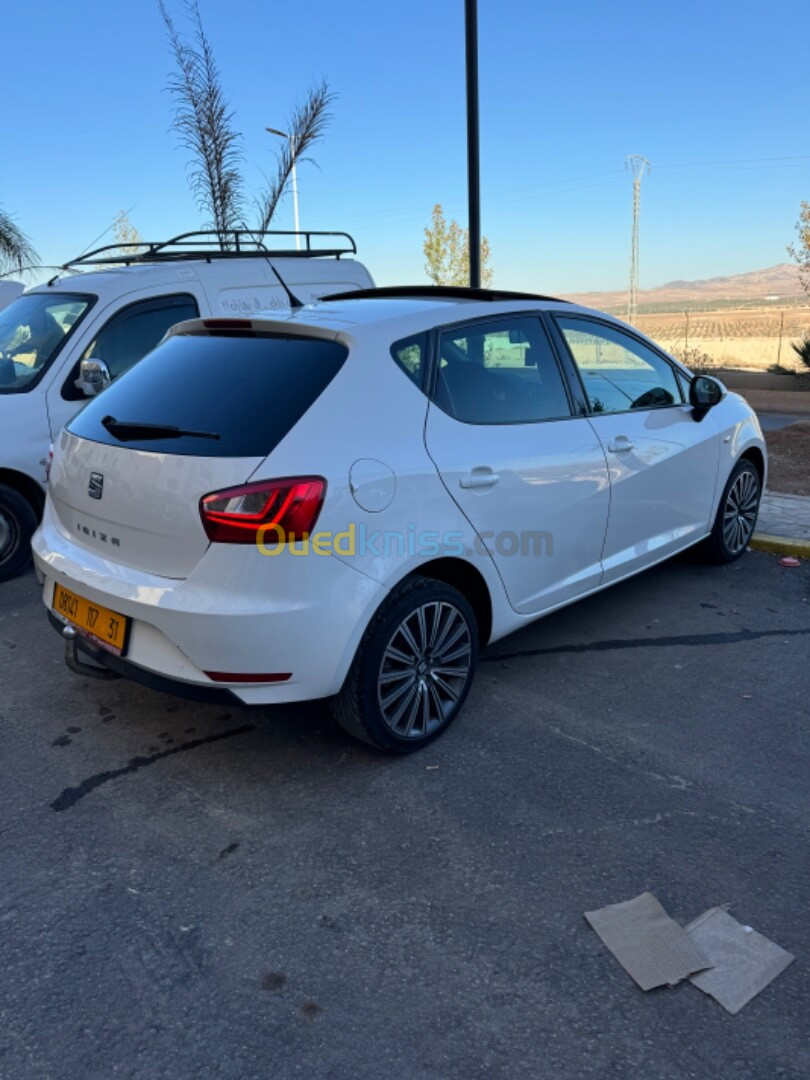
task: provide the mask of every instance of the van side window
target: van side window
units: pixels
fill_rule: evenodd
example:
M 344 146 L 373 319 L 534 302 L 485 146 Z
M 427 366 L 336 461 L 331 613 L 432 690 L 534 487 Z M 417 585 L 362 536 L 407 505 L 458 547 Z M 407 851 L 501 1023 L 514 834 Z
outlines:
M 200 316 L 195 297 L 187 294 L 176 294 L 171 296 L 155 297 L 128 305 L 111 317 L 82 355 L 81 359 L 94 359 L 103 361 L 108 367 L 113 380 L 117 379 L 159 344 L 168 329 L 178 322 Z M 74 381 L 79 376 L 76 368 L 63 387 L 62 396 L 68 400 L 81 399 L 83 395 L 75 388 Z

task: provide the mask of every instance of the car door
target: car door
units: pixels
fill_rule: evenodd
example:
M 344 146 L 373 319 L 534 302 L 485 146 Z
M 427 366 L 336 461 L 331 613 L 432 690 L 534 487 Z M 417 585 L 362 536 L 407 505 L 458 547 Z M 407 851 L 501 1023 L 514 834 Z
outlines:
M 47 398 L 51 435 L 53 439 L 87 398 L 75 385 L 81 359 L 99 359 L 106 363 L 114 381 L 157 346 L 169 328 L 177 322 L 198 317 L 199 309 L 195 296 L 189 293 L 175 293 L 170 295 L 154 296 L 137 300 L 117 309 L 93 334 L 92 339 L 82 350 L 79 357 L 66 376 L 54 381 L 49 389 Z
M 521 314 L 447 328 L 437 335 L 431 400 L 426 420 L 426 447 L 448 491 L 479 536 L 474 555 L 494 560 L 510 602 L 518 612 L 537 612 L 569 600 L 600 584 L 600 558 L 608 516 L 609 484 L 604 450 L 586 418 L 574 415 L 570 397 L 558 360 L 539 316 Z
M 584 316 L 559 314 L 553 317 L 580 373 L 590 410 L 590 422 L 601 442 L 609 463 L 611 486 L 610 514 L 602 559 L 605 584 L 654 563 L 702 537 L 708 532 L 719 461 L 719 437 L 710 412 L 698 423 L 686 399 L 684 378 L 665 357 L 628 332 L 613 324 Z

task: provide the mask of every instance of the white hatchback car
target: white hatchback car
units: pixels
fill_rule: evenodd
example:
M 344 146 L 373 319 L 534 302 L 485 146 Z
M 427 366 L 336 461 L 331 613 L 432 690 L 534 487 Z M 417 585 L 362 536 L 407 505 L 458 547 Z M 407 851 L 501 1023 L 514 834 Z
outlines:
M 446 728 L 463 706 L 481 647 L 548 613 L 703 541 L 712 558 L 729 562 L 747 549 L 767 471 L 765 446 L 757 418 L 745 401 L 709 377 L 696 377 L 642 335 L 610 316 L 552 299 L 496 291 L 410 287 L 343 294 L 285 314 L 192 320 L 179 324 L 156 350 L 68 424 L 55 451 L 44 519 L 33 544 L 46 607 L 66 638 L 68 664 L 86 674 L 120 674 L 169 692 L 260 704 L 332 697 L 338 722 L 351 734 L 384 749 L 403 753 L 424 746 Z

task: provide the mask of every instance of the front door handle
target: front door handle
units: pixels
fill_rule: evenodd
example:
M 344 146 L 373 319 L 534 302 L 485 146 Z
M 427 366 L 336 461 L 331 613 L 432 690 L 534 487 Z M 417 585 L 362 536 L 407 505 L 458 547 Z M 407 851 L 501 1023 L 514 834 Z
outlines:
M 464 489 L 483 489 L 492 487 L 500 481 L 500 476 L 487 468 L 475 469 L 469 474 L 461 477 L 459 481 L 460 487 Z
M 608 448 L 611 453 L 620 453 L 632 451 L 635 447 L 634 443 L 626 436 L 620 435 L 610 442 Z

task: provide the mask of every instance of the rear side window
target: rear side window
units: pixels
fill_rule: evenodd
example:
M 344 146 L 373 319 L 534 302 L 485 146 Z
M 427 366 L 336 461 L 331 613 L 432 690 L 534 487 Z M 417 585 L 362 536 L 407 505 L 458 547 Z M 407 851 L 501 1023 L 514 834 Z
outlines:
M 440 408 L 461 422 L 472 424 L 513 424 L 565 418 L 571 415 L 567 393 L 549 341 L 537 317 L 515 317 L 446 331 L 441 335 L 435 401 Z
M 392 355 L 397 364 L 418 387 L 422 387 L 425 359 L 426 361 L 426 335 L 421 334 L 395 343 L 391 349 Z
M 247 337 L 179 335 L 168 339 L 98 397 L 91 400 L 67 427 L 73 434 L 100 443 L 162 453 L 215 457 L 265 457 L 287 434 L 327 386 L 344 362 L 349 350 L 335 342 L 302 337 L 269 335 Z M 165 433 L 165 425 L 190 433 L 172 437 Z M 118 436 L 109 420 L 111 416 L 118 422 Z

